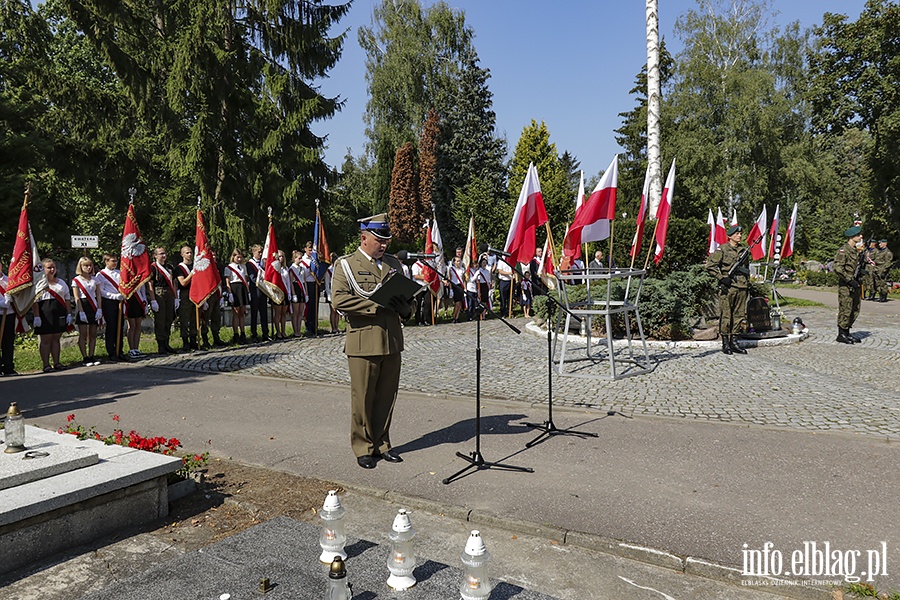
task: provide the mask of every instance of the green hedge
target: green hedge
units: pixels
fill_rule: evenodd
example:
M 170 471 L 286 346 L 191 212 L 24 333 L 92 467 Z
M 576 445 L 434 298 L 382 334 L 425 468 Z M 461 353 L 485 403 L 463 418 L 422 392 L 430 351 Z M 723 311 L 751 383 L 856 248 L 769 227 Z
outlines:
M 804 282 L 810 286 L 820 287 L 824 286 L 833 287 L 838 285 L 838 279 L 836 274 L 832 272 L 820 271 L 803 271 L 797 274 L 801 282 Z
M 693 327 L 704 317 L 712 317 L 716 315 L 717 282 L 707 274 L 702 265 L 696 265 L 685 271 L 675 271 L 663 279 L 648 278 L 644 281 L 639 308 L 644 331 L 647 336 L 660 339 L 689 339 Z M 547 320 L 547 299 L 536 295 L 533 306 L 535 316 L 542 320 Z M 570 303 L 587 299 L 586 286 L 567 286 Z M 611 293 L 612 300 L 621 300 L 624 296 L 624 283 L 615 281 Z M 625 331 L 624 322 L 621 317 L 615 316 L 613 335 L 623 335 Z M 631 327 L 633 332 L 637 331 L 636 321 L 632 318 Z M 593 297 L 597 298 L 597 286 L 591 288 Z M 558 298 L 556 292 L 551 293 Z

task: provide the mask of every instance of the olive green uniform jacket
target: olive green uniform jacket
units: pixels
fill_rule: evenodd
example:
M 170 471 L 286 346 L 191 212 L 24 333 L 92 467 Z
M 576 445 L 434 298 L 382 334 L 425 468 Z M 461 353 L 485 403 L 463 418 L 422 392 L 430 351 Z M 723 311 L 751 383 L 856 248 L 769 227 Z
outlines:
M 719 331 L 724 336 L 741 334 L 741 321 L 746 318 L 746 310 L 748 298 L 749 278 L 749 270 L 743 265 L 736 269 L 730 285 L 720 291 L 720 320 Z M 745 246 L 740 243 L 733 247 L 731 243 L 726 243 L 721 246 L 708 257 L 706 264 L 706 271 L 718 281 L 728 276 L 730 270 L 737 261 Z

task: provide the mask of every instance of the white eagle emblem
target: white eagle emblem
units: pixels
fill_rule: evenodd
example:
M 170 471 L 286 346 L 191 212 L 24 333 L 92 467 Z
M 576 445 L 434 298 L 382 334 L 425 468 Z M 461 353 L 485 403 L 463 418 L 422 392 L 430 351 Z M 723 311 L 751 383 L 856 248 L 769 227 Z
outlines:
M 122 259 L 130 259 L 145 253 L 146 247 L 135 233 L 129 233 L 123 237 L 121 248 Z
M 210 264 L 210 259 L 206 257 L 206 253 L 201 251 L 196 257 L 193 265 L 194 271 L 200 272 L 204 271 L 209 268 Z

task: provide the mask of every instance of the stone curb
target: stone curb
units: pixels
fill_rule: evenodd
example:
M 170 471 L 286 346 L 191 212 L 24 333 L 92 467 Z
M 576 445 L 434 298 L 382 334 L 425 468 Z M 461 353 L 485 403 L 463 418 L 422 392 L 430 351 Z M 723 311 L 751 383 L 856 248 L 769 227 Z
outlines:
M 677 341 L 668 341 L 646 340 L 647 347 L 665 350 L 688 349 L 717 349 L 722 345 L 719 339 L 708 341 L 689 340 Z M 746 339 L 737 340 L 739 345 L 746 348 L 767 347 L 799 343 L 809 337 L 808 329 L 804 329 L 801 334 L 788 334 L 784 337 L 758 340 Z M 524 328 L 531 334 L 546 338 L 546 330 L 540 327 L 532 320 Z M 586 337 L 579 334 L 569 334 L 569 338 L 586 344 Z M 613 346 L 618 348 L 623 347 L 628 347 L 628 341 L 618 339 L 613 341 Z M 639 339 L 632 341 L 632 345 L 641 343 Z M 606 338 L 591 338 L 595 340 Z
M 683 558 L 667 552 L 600 536 L 553 526 L 497 516 L 457 506 L 447 506 L 422 498 L 355 484 L 335 482 L 348 491 L 386 501 L 405 507 L 478 525 L 484 525 L 545 539 L 563 544 L 596 551 L 669 569 L 678 572 L 727 583 L 739 587 L 747 587 L 801 600 L 827 600 L 832 598 L 831 590 L 820 587 L 797 585 L 795 581 L 768 577 L 744 577 L 739 569 L 688 556 Z M 750 586 L 742 585 L 748 578 L 757 581 L 768 581 L 766 585 Z

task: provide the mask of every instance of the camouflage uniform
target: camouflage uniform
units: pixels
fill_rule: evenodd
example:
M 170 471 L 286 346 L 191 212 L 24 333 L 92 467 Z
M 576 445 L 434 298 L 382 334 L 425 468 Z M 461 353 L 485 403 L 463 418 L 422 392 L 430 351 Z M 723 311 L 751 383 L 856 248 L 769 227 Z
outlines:
M 886 246 L 878 249 L 874 254 L 875 266 L 873 270 L 875 273 L 875 289 L 879 295 L 879 301 L 883 302 L 887 302 L 887 295 L 889 291 L 889 285 L 888 281 L 890 268 L 893 263 L 893 254 Z
M 868 241 L 868 246 L 865 251 L 866 253 L 865 265 L 866 271 L 862 278 L 862 282 L 864 289 L 866 300 L 874 300 L 876 296 L 877 286 L 875 262 L 878 251 L 876 243 L 874 239 Z
M 741 243 L 734 245 L 729 242 L 720 247 L 708 257 L 706 265 L 707 272 L 719 281 L 722 286 L 722 290 L 720 294 L 720 320 L 719 329 L 723 339 L 723 351 L 727 343 L 733 351 L 735 346 L 733 337 L 741 333 L 741 321 L 745 318 L 748 298 L 749 276 L 749 269 L 744 265 L 737 268 L 733 277 L 728 276 L 730 269 L 737 261 L 745 246 Z
M 839 332 L 838 341 L 846 343 L 854 343 L 859 341 L 849 335 L 849 330 L 853 325 L 860 311 L 861 289 L 860 284 L 853 277 L 859 258 L 860 251 L 849 241 L 839 249 L 835 257 L 833 270 L 837 274 L 839 283 L 838 295 L 839 303 L 837 321 Z M 853 341 L 848 342 L 840 337 L 845 336 Z

